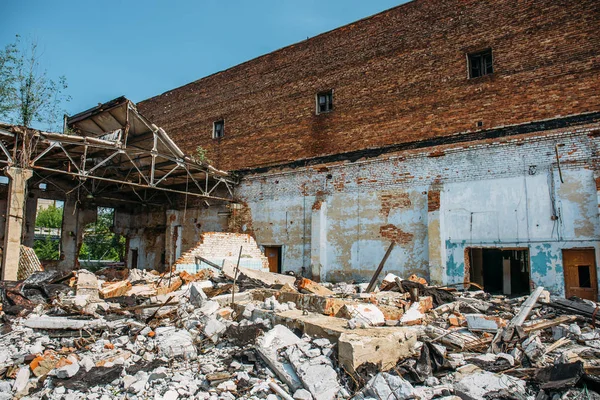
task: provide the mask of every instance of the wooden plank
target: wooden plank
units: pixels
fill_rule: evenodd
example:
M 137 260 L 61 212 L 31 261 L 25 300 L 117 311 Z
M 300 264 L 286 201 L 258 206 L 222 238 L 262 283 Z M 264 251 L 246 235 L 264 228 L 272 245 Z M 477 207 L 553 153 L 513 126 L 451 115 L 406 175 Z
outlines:
M 366 290 L 367 294 L 368 293 L 372 291 L 379 276 L 390 254 L 394 247 L 395 243 L 396 242 L 391 242 L 391 243 L 386 252 L 383 258 L 373 276 Z

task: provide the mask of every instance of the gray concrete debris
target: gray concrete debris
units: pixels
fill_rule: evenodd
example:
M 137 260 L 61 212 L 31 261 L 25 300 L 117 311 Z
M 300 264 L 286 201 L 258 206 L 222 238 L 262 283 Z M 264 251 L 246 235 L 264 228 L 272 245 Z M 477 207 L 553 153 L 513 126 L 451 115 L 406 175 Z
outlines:
M 479 371 L 465 376 L 454 385 L 455 390 L 465 394 L 473 398 L 483 398 L 486 394 L 505 391 L 514 397 L 521 398 L 525 398 L 526 394 L 525 385 L 525 381 L 506 375 L 499 375 L 486 371 Z
M 5 299 L 0 314 L 3 332 L 0 336 L 0 399 L 27 398 L 111 400 L 117 392 L 133 399 L 250 399 L 343 400 L 356 393 L 356 399 L 401 398 L 456 400 L 453 395 L 473 398 L 534 397 L 536 370 L 552 365 L 582 362 L 587 375 L 600 369 L 600 331 L 588 322 L 551 305 L 556 299 L 509 298 L 480 291 L 450 291 L 425 285 L 419 277 L 406 280 L 396 279 L 384 282 L 379 292 L 357 294 L 361 285 L 317 283 L 323 294 L 303 294 L 291 276 L 276 288 L 256 288 L 262 281 L 247 277 L 238 285 L 232 305 L 231 279 L 205 271 L 194 275 L 175 272 L 165 273 L 130 271 L 128 280 L 103 282 L 91 273 L 76 272 L 76 296 L 67 285 L 58 285 L 62 293 L 45 304 L 38 294 L 22 315 L 14 312 L 24 309 Z M 550 394 L 556 398 L 583 389 L 583 382 Z M 112 288 L 114 297 L 99 299 L 93 296 L 97 287 Z M 413 301 L 407 289 L 412 283 L 429 294 L 419 293 L 419 301 Z M 503 332 L 492 352 L 487 352 L 493 336 L 486 332 Z M 277 282 L 281 277 L 262 272 L 263 282 Z M 123 276 L 123 271 L 104 270 L 103 277 Z M 365 328 L 349 330 L 349 320 Z M 590 308 L 597 305 L 570 301 L 571 308 L 581 303 Z M 591 398 L 597 395 L 588 387 Z
M 197 307 L 201 307 L 205 304 L 208 299 L 201 284 L 193 281 L 190 285 L 190 303 Z
M 393 375 L 384 372 L 378 374 L 369 380 L 369 381 L 360 393 L 353 397 L 354 400 L 381 399 L 396 399 L 401 400 L 413 398 L 414 392 L 414 387 L 407 381 L 401 377 Z
M 156 345 L 159 350 L 159 354 L 169 357 L 182 357 L 186 359 L 193 360 L 197 358 L 197 350 L 193 342 L 192 336 L 188 331 L 171 327 L 161 327 L 156 329 L 156 338 L 157 342 Z
M 302 383 L 291 364 L 286 360 L 282 360 L 278 355 L 279 350 L 298 343 L 302 340 L 284 325 L 277 325 L 272 329 L 265 333 L 262 337 L 258 339 L 256 349 L 258 353 L 262 358 L 284 383 L 288 385 L 293 392 L 302 387 Z

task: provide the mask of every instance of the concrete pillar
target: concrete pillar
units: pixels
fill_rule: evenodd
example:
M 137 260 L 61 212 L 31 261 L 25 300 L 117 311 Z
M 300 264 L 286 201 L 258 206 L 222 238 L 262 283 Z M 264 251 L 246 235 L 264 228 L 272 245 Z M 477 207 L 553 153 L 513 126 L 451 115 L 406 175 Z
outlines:
M 311 268 L 312 280 L 319 281 L 323 280 L 323 276 L 324 270 L 327 265 L 327 203 L 324 201 L 317 200 L 312 210 L 311 221 Z
M 61 232 L 61 252 L 60 259 L 57 265 L 60 270 L 71 270 L 79 267 L 78 257 L 80 248 L 83 240 L 83 235 L 86 225 L 95 221 L 97 216 L 97 210 L 95 206 L 87 209 L 81 209 L 74 197 L 68 197 L 64 202 L 62 227 Z
M 32 175 L 32 170 L 13 167 L 6 167 L 6 174 L 10 179 L 8 196 L 4 242 L 2 280 L 17 280 L 21 240 L 26 201 L 25 196 L 27 181 Z
M 431 284 L 436 285 L 440 285 L 444 283 L 445 269 L 445 264 L 443 260 L 443 256 L 440 223 L 440 190 L 436 188 L 431 188 L 428 192 L 428 252 Z
M 64 202 L 62 227 L 61 232 L 61 250 L 60 259 L 58 263 L 58 268 L 62 270 L 73 270 L 78 264 L 78 254 L 79 250 L 78 246 L 79 208 L 76 201 L 73 197 L 67 197 Z

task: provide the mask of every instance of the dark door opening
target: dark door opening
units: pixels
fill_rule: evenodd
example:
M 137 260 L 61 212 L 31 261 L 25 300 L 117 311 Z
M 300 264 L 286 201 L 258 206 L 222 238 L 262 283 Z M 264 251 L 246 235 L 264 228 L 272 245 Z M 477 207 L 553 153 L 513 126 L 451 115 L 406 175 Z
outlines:
M 265 255 L 268 259 L 269 267 L 270 272 L 281 273 L 282 257 L 281 246 L 264 246 Z
M 469 248 L 468 253 L 470 265 L 469 275 L 470 281 L 483 286 L 484 290 L 490 293 L 516 296 L 525 295 L 530 293 L 530 287 L 529 254 L 527 249 L 510 249 L 512 250 L 493 248 Z
M 138 249 L 136 248 L 132 249 L 131 250 L 131 264 L 130 268 L 133 269 L 137 269 L 138 267 Z

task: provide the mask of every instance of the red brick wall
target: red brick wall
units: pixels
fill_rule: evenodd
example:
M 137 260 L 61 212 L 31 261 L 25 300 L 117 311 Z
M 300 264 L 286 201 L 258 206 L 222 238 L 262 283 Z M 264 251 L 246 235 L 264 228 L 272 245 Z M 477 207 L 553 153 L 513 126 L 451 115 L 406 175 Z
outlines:
M 208 157 L 220 168 L 231 170 L 278 164 L 294 160 L 477 130 L 476 123 L 482 120 L 484 129 L 525 122 L 600 110 L 600 2 L 596 0 L 416 0 L 385 12 L 255 59 L 140 103 L 139 110 L 158 125 L 164 127 L 180 146 L 191 153 L 199 144 L 208 150 Z M 493 49 L 495 74 L 477 79 L 467 79 L 466 53 L 489 47 Z M 334 88 L 334 112 L 315 116 L 315 93 Z M 225 119 L 225 137 L 219 141 L 211 138 L 213 120 Z

